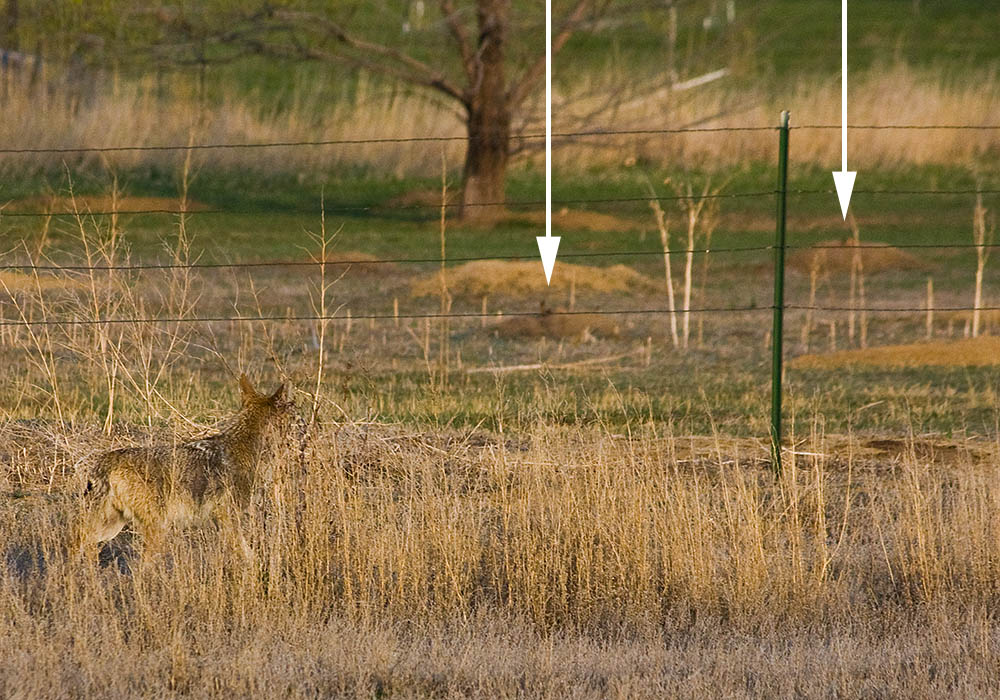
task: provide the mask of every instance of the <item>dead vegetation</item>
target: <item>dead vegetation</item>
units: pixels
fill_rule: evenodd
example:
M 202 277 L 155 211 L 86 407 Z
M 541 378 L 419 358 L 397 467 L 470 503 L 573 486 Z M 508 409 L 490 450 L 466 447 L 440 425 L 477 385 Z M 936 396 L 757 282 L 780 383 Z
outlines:
M 57 92 L 39 96 L 18 89 L 8 96 L 0 132 L 0 143 L 31 143 L 36 148 L 58 147 L 184 144 L 189 141 L 192 114 L 200 114 L 198 141 L 222 143 L 465 136 L 462 115 L 419 91 L 388 89 L 362 78 L 352 97 L 330 106 L 323 82 L 302 82 L 288 97 L 289 109 L 261 112 L 254 103 L 235 94 L 222 95 L 212 110 L 205 110 L 186 85 L 179 85 L 166 108 L 150 75 L 146 84 L 121 84 L 82 105 Z M 626 99 L 615 112 L 615 129 L 644 128 L 670 115 L 668 126 L 691 124 L 707 127 L 770 125 L 774 120 L 774 103 L 795 103 L 798 124 L 838 124 L 841 94 L 835 84 L 810 81 L 783 86 L 778 94 L 740 83 L 690 93 L 680 104 L 668 89 L 650 90 L 648 85 L 634 85 L 634 99 Z M 1000 113 L 1000 82 L 989 70 L 957 82 L 938 71 L 919 71 L 900 63 L 857 76 L 853 87 L 852 118 L 864 124 L 897 123 L 923 125 L 955 123 L 955 115 L 981 115 L 974 122 L 994 126 Z M 773 133 L 733 133 L 727 136 L 699 133 L 588 138 L 560 144 L 553 155 L 558 168 L 579 169 L 596 166 L 633 167 L 637 162 L 667 165 L 680 161 L 718 166 L 773 159 Z M 398 177 L 436 174 L 442 154 L 441 142 L 405 142 L 389 147 L 384 143 L 356 143 L 333 149 L 276 149 L 266 154 L 231 149 L 206 152 L 198 161 L 222 168 L 257 168 L 305 173 L 349 164 L 369 167 Z M 969 162 L 997 148 L 997 137 L 988 131 L 971 140 L 959 132 L 861 131 L 851 135 L 861 166 Z M 592 121 L 635 77 L 608 70 L 577 84 L 578 94 L 557 95 L 556 130 L 571 131 Z M 839 156 L 839 145 L 822 131 L 801 131 L 794 142 L 797 162 L 825 164 Z M 150 152 L 109 153 L 107 162 L 117 168 L 177 164 L 178 154 Z M 57 154 L 46 162 L 35 155 L 6 157 L 4 165 L 20 168 L 58 165 L 68 157 Z M 448 163 L 461 163 L 466 145 L 459 138 L 443 145 Z M 517 155 L 519 160 L 541 161 L 538 150 Z M 81 154 L 75 160 L 96 164 L 97 156 Z M 526 133 L 538 132 L 540 122 L 523 124 Z M 753 106 L 733 111 L 733 103 Z M 318 121 L 314 116 L 321 111 L 328 117 Z
M 314 431 L 303 470 L 281 461 L 239 525 L 255 555 L 248 563 L 235 531 L 175 537 L 156 559 L 144 559 L 141 541 L 125 535 L 98 563 L 83 563 L 65 555 L 64 533 L 76 510 L 71 461 L 53 461 L 44 451 L 22 453 L 0 437 L 6 491 L 0 506 L 4 574 L 0 579 L 0 688 L 8 696 L 188 694 L 214 698 L 278 687 L 285 696 L 401 694 L 661 697 L 686 691 L 708 696 L 741 694 L 750 675 L 761 695 L 825 696 L 834 680 L 849 694 L 947 696 L 958 678 L 964 691 L 980 696 L 995 687 L 1000 652 L 987 611 L 1000 580 L 1000 533 L 990 505 L 1000 496 L 988 446 L 958 445 L 944 461 L 909 442 L 857 447 L 820 436 L 799 443 L 782 480 L 773 481 L 763 445 L 648 433 L 630 437 L 543 425 L 519 443 L 491 435 L 417 433 L 393 427 L 325 421 Z M 914 671 L 914 649 L 936 668 L 934 675 Z M 83 445 L 88 438 L 57 428 L 57 442 Z

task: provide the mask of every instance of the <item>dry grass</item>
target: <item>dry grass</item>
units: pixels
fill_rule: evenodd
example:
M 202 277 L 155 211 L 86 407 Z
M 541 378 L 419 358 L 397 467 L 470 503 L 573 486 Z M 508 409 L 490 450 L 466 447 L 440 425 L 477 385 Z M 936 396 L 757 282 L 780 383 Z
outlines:
M 830 369 L 854 365 L 866 365 L 884 367 L 971 366 L 989 366 L 1000 365 L 1000 338 L 987 336 L 956 340 L 875 347 L 840 351 L 832 353 L 803 355 L 795 358 L 789 363 L 791 367 L 814 369 Z
M 568 291 L 574 284 L 576 289 L 607 293 L 628 293 L 655 290 L 655 283 L 633 269 L 621 264 L 603 268 L 559 262 L 554 269 L 550 286 L 546 282 L 537 262 L 512 262 L 497 260 L 485 260 L 465 263 L 447 270 L 447 283 L 449 292 L 454 296 L 478 299 L 485 295 L 502 295 L 516 297 L 539 298 L 549 290 L 558 291 Z M 414 297 L 429 296 L 437 293 L 440 283 L 438 272 L 413 282 L 412 293 Z
M 257 555 L 248 565 L 234 533 L 190 532 L 154 561 L 119 550 L 105 568 L 65 556 L 64 534 L 76 511 L 70 454 L 54 448 L 19 453 L 8 429 L 0 437 L 8 491 L 0 508 L 6 572 L 0 582 L 5 696 L 192 694 L 200 698 L 252 693 L 425 696 L 658 697 L 673 694 L 776 696 L 793 688 L 799 696 L 826 697 L 832 682 L 846 695 L 979 695 L 995 687 L 1000 651 L 990 610 L 1000 585 L 1000 497 L 995 462 L 967 456 L 956 464 L 931 468 L 912 451 L 903 451 L 888 471 L 849 453 L 834 458 L 824 437 L 816 437 L 801 448 L 814 453 L 775 484 L 757 450 L 717 441 L 700 453 L 670 434 L 613 439 L 607 434 L 542 426 L 515 445 L 487 436 L 449 440 L 373 426 L 331 425 L 316 432 L 304 469 L 283 461 L 241 524 Z M 57 439 L 82 452 L 105 441 L 87 433 L 62 432 Z M 44 444 L 52 434 L 40 431 L 29 441 Z
M 666 90 L 645 93 L 639 90 L 606 121 L 616 128 L 647 128 L 651 125 L 675 126 L 692 124 L 704 127 L 776 126 L 778 105 L 789 108 L 794 125 L 840 125 L 840 79 L 820 82 L 811 77 L 789 85 L 778 94 L 767 94 L 754 85 L 738 84 L 675 95 Z M 1000 82 L 993 71 L 950 81 L 942 71 L 917 71 L 904 64 L 878 67 L 852 78 L 850 123 L 862 125 L 906 124 L 929 125 L 964 123 L 1000 126 Z M 600 163 L 618 167 L 644 163 L 668 164 L 682 162 L 716 166 L 775 160 L 776 142 L 772 132 L 735 132 L 722 136 L 716 133 L 610 138 L 583 138 L 557 149 L 553 158 L 560 167 L 585 167 Z M 850 135 L 853 161 L 860 167 L 891 167 L 905 164 L 970 163 L 989 155 L 1000 143 L 997 131 L 971 135 L 957 131 L 854 130 Z M 606 104 L 607 96 L 630 79 L 610 74 L 592 77 L 589 85 L 580 85 L 581 93 L 594 95 L 584 100 L 562 95 L 564 107 L 555 111 L 559 119 L 568 124 L 586 122 L 586 115 Z M 838 129 L 795 131 L 792 146 L 795 162 L 827 166 L 838 161 L 841 150 Z
M 158 101 L 152 79 L 145 83 L 122 87 L 75 106 L 57 91 L 31 98 L 16 91 L 5 101 L 5 117 L 0 126 L 0 144 L 10 148 L 27 142 L 38 148 L 51 147 L 186 144 L 191 137 L 197 142 L 252 142 L 448 136 L 465 135 L 460 113 L 428 95 L 406 90 L 386 90 L 362 81 L 354 95 L 330 106 L 312 85 L 298 86 L 287 110 L 263 114 L 249 101 L 229 96 L 210 109 L 202 109 L 182 83 L 169 102 Z M 821 84 L 811 80 L 788 86 L 781 94 L 764 94 L 759 87 L 733 84 L 675 95 L 638 86 L 613 110 L 608 99 L 631 79 L 609 72 L 577 85 L 578 94 L 557 96 L 556 131 L 593 128 L 596 123 L 619 129 L 688 125 L 719 126 L 773 125 L 776 121 L 776 103 L 792 109 L 793 124 L 839 124 L 840 90 L 836 79 Z M 852 82 L 851 122 L 858 124 L 946 124 L 967 119 L 978 124 L 1000 125 L 1000 84 L 995 74 L 965 76 L 954 82 L 941 73 L 896 65 L 857 75 Z M 629 166 L 639 163 L 727 166 L 757 160 L 773 161 L 775 141 L 770 131 L 652 136 L 587 137 L 557 146 L 554 158 L 560 168 L 577 168 L 596 165 Z M 217 150 L 198 153 L 195 164 L 305 172 L 348 164 L 368 166 L 396 176 L 437 174 L 443 150 L 447 163 L 459 164 L 465 154 L 462 141 L 443 143 L 355 144 L 329 148 L 279 148 L 263 150 Z M 929 163 L 971 163 L 1000 146 L 999 132 L 854 131 L 850 137 L 858 168 Z M 793 145 L 796 162 L 828 166 L 840 156 L 837 130 L 796 132 Z M 142 164 L 177 164 L 182 153 L 82 154 L 77 162 L 132 167 Z M 5 166 L 20 171 L 74 160 L 62 153 L 47 163 L 36 155 L 5 157 Z M 542 112 L 538 103 L 523 130 L 538 133 Z M 541 152 L 528 150 L 518 158 L 539 160 Z

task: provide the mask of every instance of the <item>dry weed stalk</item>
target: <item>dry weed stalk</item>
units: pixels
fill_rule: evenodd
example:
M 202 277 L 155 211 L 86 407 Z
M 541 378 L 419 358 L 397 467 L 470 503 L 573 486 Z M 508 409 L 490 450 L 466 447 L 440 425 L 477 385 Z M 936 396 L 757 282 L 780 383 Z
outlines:
M 926 293 L 926 305 L 925 336 L 927 340 L 931 340 L 934 332 L 934 290 L 933 277 L 929 276 L 927 280 Z
M 647 186 L 651 195 L 650 203 L 659 233 L 663 254 L 665 274 L 665 281 L 667 289 L 669 316 L 672 343 L 675 349 L 680 347 L 676 310 L 676 305 L 672 271 L 670 241 L 668 222 L 665 213 L 659 203 L 656 192 L 647 177 Z
M 321 388 L 323 380 L 325 367 L 327 330 L 330 322 L 328 301 L 329 291 L 338 280 L 328 280 L 328 263 L 330 251 L 337 234 L 328 235 L 325 214 L 325 194 L 321 194 L 320 229 L 319 234 L 309 234 L 318 250 L 310 253 L 311 260 L 317 264 L 319 278 L 315 289 L 309 289 L 310 303 L 314 314 L 319 317 L 317 324 L 318 330 L 314 330 L 316 350 L 316 360 L 315 381 L 308 425 L 310 429 L 315 425 L 318 415 Z
M 865 283 L 862 245 L 860 239 L 860 231 L 853 213 L 849 212 L 847 216 L 847 221 L 852 233 L 851 243 L 852 249 L 852 260 L 850 276 L 848 331 L 849 342 L 853 344 L 855 337 L 855 312 L 859 313 L 859 343 L 862 348 L 867 348 L 868 330 L 868 314 L 866 302 Z
M 804 319 L 801 335 L 801 342 L 805 352 L 809 352 L 814 320 L 814 308 L 816 304 L 816 299 L 819 279 L 821 259 L 819 255 L 813 255 L 810 259 L 809 277 L 810 277 L 809 299 Z
M 987 222 L 987 210 L 983 204 L 982 193 L 977 191 L 973 220 L 973 236 L 976 253 L 976 266 L 973 313 L 972 312 L 971 331 L 972 337 L 978 337 L 981 325 L 982 295 L 982 289 L 985 266 L 988 260 L 996 229 L 995 217 Z
M 682 293 L 680 347 L 686 350 L 689 346 L 694 269 L 694 256 L 699 242 L 704 244 L 701 294 L 703 298 L 707 278 L 708 256 L 712 235 L 717 223 L 718 205 L 719 201 L 716 197 L 724 185 L 713 189 L 710 175 L 705 181 L 700 194 L 695 193 L 693 185 L 690 181 L 673 183 L 679 205 L 686 218 L 687 224 L 687 236 Z M 675 309 L 671 282 L 669 237 L 665 218 L 653 191 L 653 198 L 651 202 L 660 232 L 664 252 L 668 289 L 668 302 L 672 311 Z M 672 324 L 672 334 L 676 331 Z
M 442 149 L 441 158 L 441 194 L 439 224 L 440 252 L 440 270 L 439 311 L 440 315 L 439 334 L 439 355 L 438 366 L 440 387 L 444 388 L 448 385 L 449 371 L 449 349 L 450 327 L 448 316 L 452 306 L 452 298 L 448 291 L 446 271 L 446 247 L 447 209 L 448 191 L 446 154 Z

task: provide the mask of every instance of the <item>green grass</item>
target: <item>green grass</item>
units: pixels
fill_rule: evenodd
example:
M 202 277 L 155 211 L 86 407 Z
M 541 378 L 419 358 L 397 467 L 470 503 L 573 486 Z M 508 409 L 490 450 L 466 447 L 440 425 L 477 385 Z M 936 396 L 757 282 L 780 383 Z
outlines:
M 707 31 L 702 23 L 711 10 L 708 0 L 680 4 L 677 63 L 681 79 L 729 65 L 740 77 L 779 84 L 813 76 L 837 77 L 840 66 L 840 4 L 816 0 L 737 0 L 735 23 L 720 22 Z M 900 61 L 919 67 L 941 68 L 960 79 L 963 72 L 1000 63 L 1000 44 L 994 40 L 1000 30 L 1000 16 L 990 4 L 969 0 L 922 0 L 920 11 L 915 13 L 912 0 L 884 0 L 880 2 L 852 3 L 849 14 L 849 70 L 853 72 Z M 622 7 L 612 7 L 608 20 L 576 34 L 556 60 L 553 73 L 557 84 L 572 85 L 589 75 L 606 71 L 633 79 L 662 77 L 668 65 L 668 14 L 658 5 L 646 10 L 624 2 Z M 299 88 L 308 86 L 306 93 L 328 103 L 350 98 L 357 87 L 357 76 L 339 66 L 250 56 L 209 65 L 205 73 L 206 96 L 214 100 L 233 90 L 253 98 L 265 112 L 289 107 Z M 406 51 L 424 61 L 442 67 L 459 82 L 461 73 L 451 40 L 430 3 L 424 24 L 414 24 L 402 1 L 345 3 L 337 17 L 361 35 Z M 509 50 L 512 65 L 520 67 L 539 55 L 543 40 L 543 18 L 536 3 L 515 2 Z M 193 82 L 198 80 L 198 69 L 182 68 Z M 400 28 L 410 18 L 412 30 L 404 33 Z
M 307 180 L 285 173 L 201 171 L 191 185 L 191 198 L 223 213 L 195 214 L 190 222 L 206 261 L 257 260 L 300 256 L 305 230 L 318 231 L 321 202 L 325 202 L 328 228 L 339 229 L 338 247 L 394 258 L 433 258 L 438 247 L 437 206 L 395 208 L 389 201 L 412 190 L 435 190 L 441 185 L 432 178 L 389 179 L 365 172 L 324 175 Z M 901 170 L 876 170 L 861 173 L 851 206 L 857 215 L 877 222 L 864 230 L 863 237 L 892 244 L 970 243 L 973 195 L 869 194 L 865 191 L 974 190 L 977 180 L 964 168 L 934 166 Z M 648 197 L 647 180 L 661 183 L 668 177 L 702 182 L 706 174 L 636 168 L 621 170 L 597 170 L 583 174 L 557 173 L 552 192 L 555 201 L 574 201 L 570 208 L 615 214 L 629 227 L 619 233 L 567 230 L 562 253 L 657 250 L 660 242 L 646 201 L 585 203 L 589 200 L 631 199 Z M 505 224 L 485 232 L 454 220 L 448 223 L 449 257 L 533 255 L 535 225 Z M 789 213 L 792 220 L 827 219 L 837 211 L 830 173 L 812 167 L 791 169 Z M 739 224 L 742 216 L 765 223 L 773 217 L 774 197 L 767 195 L 751 198 L 724 199 L 720 213 L 730 216 L 712 241 L 716 247 L 767 245 L 773 238 L 769 230 L 746 230 Z M 176 217 L 169 215 L 126 215 L 129 239 L 137 256 L 157 255 Z M 119 180 L 128 195 L 177 197 L 177 175 L 152 168 L 119 174 Z M 730 193 L 774 191 L 773 168 L 767 164 L 759 164 L 711 177 Z M 63 191 L 64 174 L 54 173 L 46 177 L 10 180 L 0 187 L 0 197 L 11 201 L 49 190 Z M 510 176 L 507 196 L 513 201 L 541 201 L 543 178 L 536 171 L 515 169 Z M 831 225 L 789 230 L 789 244 L 804 245 L 847 234 L 846 227 Z M 74 190 L 81 195 L 108 191 L 109 177 L 82 171 L 74 173 Z M 29 217 L 5 217 L 4 224 L 15 237 L 33 238 L 40 222 Z M 656 189 L 667 209 L 675 210 L 673 189 L 659 183 Z M 996 189 L 1000 176 L 987 174 L 980 179 L 985 189 Z M 53 229 L 66 231 L 67 240 L 77 236 L 65 219 Z M 683 228 L 677 211 L 671 211 L 675 233 L 679 236 Z M 921 221 L 917 226 L 893 223 L 900 216 Z M 986 195 L 987 206 L 993 209 L 1000 196 Z

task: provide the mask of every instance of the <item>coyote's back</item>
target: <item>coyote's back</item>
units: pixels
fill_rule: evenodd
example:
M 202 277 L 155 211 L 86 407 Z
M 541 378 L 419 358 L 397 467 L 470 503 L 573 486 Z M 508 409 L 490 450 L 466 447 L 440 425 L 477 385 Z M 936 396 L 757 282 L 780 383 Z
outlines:
M 262 454 L 273 439 L 288 438 L 295 419 L 292 403 L 285 400 L 284 384 L 271 395 L 258 394 L 244 374 L 240 379 L 242 407 L 222 431 L 204 438 L 179 444 L 119 449 L 102 454 L 96 460 L 85 491 L 85 513 L 80 523 L 79 542 L 85 550 L 113 538 L 128 524 L 138 532 L 146 543 L 157 543 L 171 526 L 185 526 L 200 522 L 228 520 L 231 510 L 246 507 L 252 494 Z

